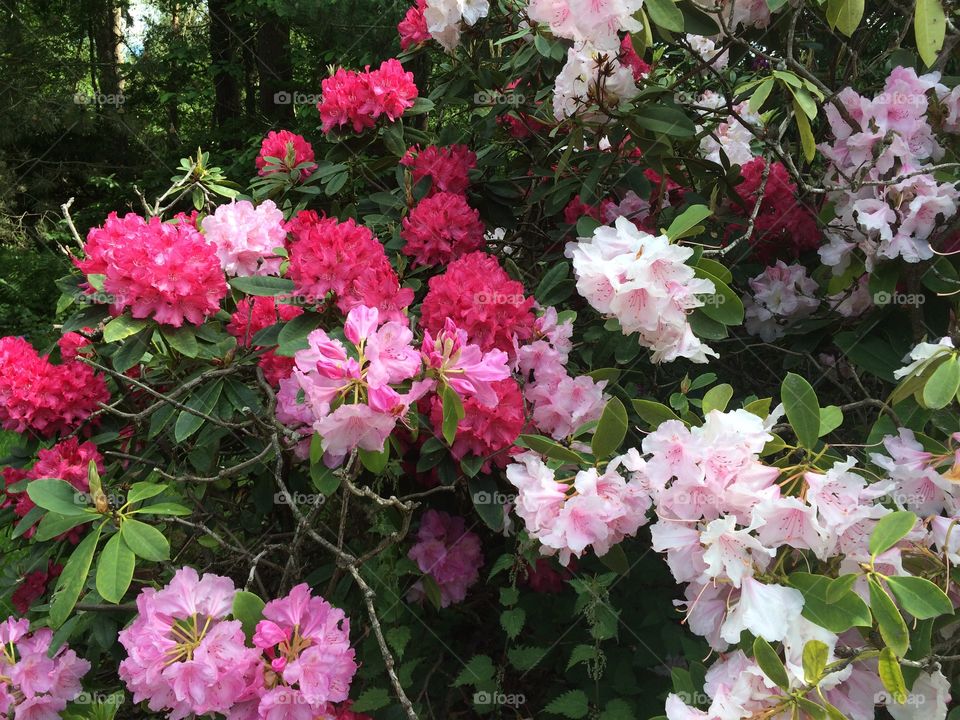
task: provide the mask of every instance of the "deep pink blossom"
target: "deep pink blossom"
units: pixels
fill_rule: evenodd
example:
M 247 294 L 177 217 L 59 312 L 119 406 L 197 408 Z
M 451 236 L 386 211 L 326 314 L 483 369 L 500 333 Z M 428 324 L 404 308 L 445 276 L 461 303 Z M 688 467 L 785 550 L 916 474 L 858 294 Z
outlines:
M 423 514 L 416 542 L 408 554 L 423 573 L 429 575 L 436 583 L 440 590 L 440 603 L 442 608 L 465 600 L 467 590 L 479 579 L 479 570 L 483 562 L 480 540 L 476 534 L 466 529 L 465 519 L 435 510 L 428 510 Z M 425 595 L 422 582 L 418 582 L 409 593 L 410 600 L 421 600 Z
M 397 120 L 405 110 L 413 106 L 418 94 L 412 73 L 404 71 L 401 65 L 395 58 L 382 62 L 379 69 L 372 71 L 368 67 L 362 72 L 349 71 L 342 68 L 321 82 L 322 98 L 318 105 L 324 134 L 348 124 L 357 133 L 374 126 L 381 116 L 387 116 L 391 122 Z
M 447 146 L 431 145 L 421 150 L 418 146 L 410 147 L 399 163 L 411 169 L 415 185 L 425 177 L 431 178 L 431 193 L 444 192 L 459 194 L 465 193 L 469 185 L 469 172 L 477 166 L 477 155 L 466 146 L 461 144 Z
M 260 153 L 256 159 L 256 165 L 259 175 L 266 175 L 283 171 L 289 172 L 299 165 L 306 163 L 311 164 L 299 170 L 300 178 L 305 180 L 312 174 L 315 168 L 313 148 L 307 140 L 301 136 L 287 130 L 270 131 L 262 142 Z M 268 161 L 267 158 L 275 158 L 279 160 L 280 164 Z
M 412 266 L 445 264 L 470 252 L 481 249 L 484 244 L 484 225 L 477 210 L 470 207 L 462 195 L 446 192 L 441 192 L 425 198 L 403 219 L 401 237 L 406 241 L 404 252 L 413 259 Z

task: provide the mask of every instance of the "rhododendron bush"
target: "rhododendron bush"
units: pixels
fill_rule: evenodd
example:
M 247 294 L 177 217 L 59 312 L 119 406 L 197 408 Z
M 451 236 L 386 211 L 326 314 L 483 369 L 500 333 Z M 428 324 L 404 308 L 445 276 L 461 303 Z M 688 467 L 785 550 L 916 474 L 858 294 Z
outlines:
M 215 153 L 198 151 L 152 202 L 143 193 L 90 228 L 74 228 L 73 273 L 60 281 L 59 343 L 47 349 L 15 336 L 0 339 L 0 426 L 18 439 L 4 465 L 0 515 L 6 546 L 0 638 L 0 715 L 21 720 L 128 717 L 293 720 L 503 717 L 704 720 L 752 718 L 945 719 L 960 685 L 960 570 L 960 334 L 955 320 L 960 287 L 960 66 L 955 3 L 791 2 L 421 0 L 397 13 L 398 45 L 375 65 L 324 69 L 318 105 L 299 108 L 298 128 L 277 128 L 252 144 L 247 177 L 227 177 Z

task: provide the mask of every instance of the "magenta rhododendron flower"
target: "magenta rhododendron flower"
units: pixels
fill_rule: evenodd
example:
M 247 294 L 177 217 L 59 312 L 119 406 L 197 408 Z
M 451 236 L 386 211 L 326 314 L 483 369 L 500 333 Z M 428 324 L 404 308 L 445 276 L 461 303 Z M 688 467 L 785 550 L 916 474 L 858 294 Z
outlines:
M 236 312 L 231 315 L 231 319 L 226 328 L 229 333 L 235 337 L 241 347 L 250 347 L 256 335 L 261 331 L 280 322 L 289 321 L 303 313 L 302 307 L 282 303 L 271 297 L 256 297 L 242 300 L 238 303 Z M 271 349 L 262 354 L 258 362 L 263 371 L 268 382 L 274 386 L 278 385 L 281 379 L 289 376 L 294 366 L 294 358 L 277 355 L 275 350 Z
M 269 275 L 277 274 L 282 258 L 276 255 L 276 250 L 284 246 L 286 239 L 283 214 L 270 199 L 255 207 L 248 201 L 242 200 L 217 207 L 214 214 L 203 219 L 202 228 L 207 239 L 214 243 L 221 266 L 226 274 L 230 276 Z
M 102 290 L 109 295 L 113 310 L 118 313 L 129 308 L 134 318 L 153 318 L 159 323 L 179 327 L 186 322 L 199 325 L 209 316 L 218 312 L 227 288 L 215 246 L 199 232 L 189 218 L 181 217 L 177 223 L 166 223 L 155 217 L 147 221 L 132 212 L 121 218 L 112 212 L 103 227 L 91 229 L 84 247 L 85 259 L 74 262 L 88 276 L 103 275 Z
M 382 63 L 379 69 L 371 71 L 368 66 L 364 72 L 350 71 L 340 68 L 331 76 L 322 81 L 322 98 L 318 105 L 324 134 L 348 124 L 357 133 L 374 126 L 381 116 L 385 116 L 391 121 L 397 120 L 405 110 L 413 106 L 418 93 L 412 73 L 404 71 L 401 64 L 394 58 Z
M 465 145 L 441 146 L 431 145 L 421 150 L 418 145 L 409 149 L 399 163 L 411 169 L 414 185 L 427 176 L 431 179 L 431 194 L 442 192 L 458 194 L 465 193 L 469 185 L 469 172 L 477 166 L 477 155 Z
M 406 242 L 403 251 L 413 259 L 412 266 L 445 264 L 470 252 L 481 249 L 484 243 L 484 227 L 477 210 L 470 207 L 463 196 L 447 192 L 440 192 L 424 199 L 403 219 L 401 235 Z
M 107 402 L 110 396 L 103 377 L 82 362 L 70 358 L 70 342 L 64 346 L 66 350 L 65 362 L 56 366 L 45 356 L 39 355 L 30 343 L 19 337 L 0 337 L 0 425 L 3 429 L 21 433 L 32 432 L 43 437 L 49 437 L 59 432 L 71 432 L 98 409 L 98 404 Z
M 460 329 L 448 318 L 442 331 L 434 339 L 429 331 L 425 331 L 421 354 L 428 371 L 436 375 L 442 384 L 448 385 L 463 397 L 475 397 L 480 404 L 492 407 L 497 403 L 497 395 L 491 383 L 509 378 L 508 354 L 495 349 L 485 353 L 477 346 L 469 343 L 466 333 Z
M 397 27 L 401 42 L 401 48 L 404 50 L 432 39 L 424 16 L 426 0 L 417 0 L 415 5 L 409 8 Z
M 312 174 L 315 168 L 313 162 L 315 158 L 312 146 L 306 139 L 295 133 L 285 130 L 269 132 L 262 142 L 260 152 L 256 160 L 256 166 L 260 175 L 267 175 L 282 171 L 290 171 L 299 165 L 308 163 L 312 165 L 299 169 L 300 178 L 305 180 Z M 275 158 L 280 161 L 279 165 L 273 162 L 268 161 L 267 158 Z
M 467 530 L 464 519 L 441 511 L 429 510 L 423 514 L 417 536 L 417 541 L 407 554 L 424 574 L 429 575 L 439 587 L 441 608 L 464 601 L 468 590 L 479 578 L 479 570 L 483 563 L 480 540 L 476 534 Z M 410 591 L 408 595 L 411 600 L 421 600 L 426 596 L 421 580 Z

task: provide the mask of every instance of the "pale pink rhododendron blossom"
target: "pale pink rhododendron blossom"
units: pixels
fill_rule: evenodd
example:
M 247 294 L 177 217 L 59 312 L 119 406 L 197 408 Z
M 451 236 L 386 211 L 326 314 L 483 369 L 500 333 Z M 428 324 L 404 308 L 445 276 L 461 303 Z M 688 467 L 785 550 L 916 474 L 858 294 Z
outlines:
M 726 109 L 727 101 L 723 96 L 713 91 L 706 91 L 694 104 L 695 109 L 699 110 L 701 117 L 701 123 L 698 127 L 698 134 L 708 127 L 710 131 L 700 140 L 700 151 L 703 158 L 721 165 L 721 153 L 732 164 L 744 166 L 755 157 L 751 147 L 755 137 L 748 125 L 758 130 L 762 124 L 759 115 L 750 111 L 746 102 L 734 106 L 737 115 L 726 115 L 719 123 L 715 122 L 717 113 Z
M 712 295 L 716 288 L 711 281 L 695 277 L 694 269 L 684 263 L 693 255 L 694 249 L 671 243 L 666 236 L 655 236 L 640 230 L 626 218 L 618 218 L 614 226 L 601 226 L 595 230 L 592 238 L 582 238 L 566 245 L 566 255 L 572 260 L 578 291 L 597 312 L 616 317 L 625 335 L 638 334 L 640 345 L 653 350 L 652 362 L 670 362 L 681 356 L 701 364 L 718 355 L 694 335 L 689 323 L 689 312 L 704 305 L 701 295 Z
M 186 322 L 197 326 L 220 310 L 220 303 L 227 293 L 227 284 L 217 256 L 216 246 L 197 230 L 191 218 L 181 215 L 175 223 L 162 222 L 157 216 L 147 221 L 132 212 L 121 218 L 112 212 L 102 228 L 91 228 L 84 249 L 85 259 L 73 261 L 86 276 L 102 276 L 102 292 L 109 296 L 112 309 L 118 314 L 129 308 L 135 319 L 151 318 L 162 324 L 180 327 Z
M 910 362 L 894 372 L 894 378 L 899 380 L 913 374 L 923 366 L 928 360 L 944 353 L 954 352 L 955 347 L 951 337 L 943 337 L 937 343 L 922 342 L 917 344 L 904 360 Z
M 192 568 L 186 567 L 177 571 L 171 581 L 162 589 L 146 588 L 137 596 L 137 616 L 129 626 L 120 631 L 118 639 L 128 655 L 120 664 L 119 674 L 137 703 L 145 701 L 152 712 L 164 712 L 172 720 L 211 713 L 227 714 L 249 686 L 263 682 L 260 651 L 246 645 L 240 620 L 229 620 L 236 589 L 231 579 L 208 573 L 201 576 Z
M 276 250 L 284 246 L 287 234 L 285 229 L 283 212 L 278 209 L 272 200 L 266 200 L 255 207 L 248 201 L 242 200 L 219 206 L 213 214 L 204 218 L 201 224 L 205 236 L 216 245 L 216 252 L 223 270 L 229 276 L 276 275 L 284 258 L 276 255 Z
M 421 200 L 402 221 L 401 237 L 406 241 L 402 252 L 412 258 L 412 267 L 446 264 L 468 253 L 483 249 L 485 227 L 477 210 L 470 207 L 463 195 L 447 192 L 439 192 Z
M 16 720 L 59 720 L 68 703 L 78 697 L 82 692 L 81 679 L 91 668 L 90 662 L 81 658 L 64 643 L 52 652 L 53 630 L 43 627 L 31 633 L 29 620 L 10 617 L 0 623 L 0 717 L 12 717 Z
M 453 388 L 462 398 L 475 397 L 479 403 L 491 407 L 497 404 L 497 395 L 491 383 L 510 377 L 507 353 L 497 349 L 484 352 L 476 345 L 469 343 L 466 332 L 460 329 L 448 318 L 443 330 L 434 338 L 428 330 L 424 332 L 424 340 L 420 351 L 428 374 L 436 377 L 440 384 Z
M 412 345 L 413 334 L 406 325 L 391 320 L 380 325 L 381 316 L 376 308 L 358 306 L 348 313 L 343 333 L 353 346 L 349 354 L 346 345 L 319 329 L 311 332 L 307 339 L 309 347 L 295 353 L 295 366 L 291 376 L 280 381 L 277 416 L 280 421 L 303 433 L 317 433 L 321 436 L 325 462 L 330 468 L 340 465 L 347 454 L 357 448 L 373 452 L 381 452 L 387 438 L 412 404 L 433 387 L 433 380 L 415 381 L 409 390 L 402 392 L 396 386 L 418 375 L 422 366 L 420 355 Z
M 819 306 L 820 302 L 815 295 L 818 284 L 808 276 L 804 267 L 798 264 L 788 266 L 782 261 L 777 261 L 776 265 L 768 267 L 759 275 L 749 281 L 753 294 L 744 295 L 745 325 L 748 332 L 759 337 L 767 343 L 783 336 L 787 324 L 810 316 Z
M 19 337 L 2 337 L 0 341 L 0 425 L 4 430 L 22 433 L 30 432 L 45 437 L 73 431 L 96 411 L 101 403 L 108 402 L 110 395 L 103 377 L 81 361 L 69 359 L 60 364 L 53 364 L 46 355 L 40 355 L 28 341 Z
M 370 70 L 369 66 L 362 72 L 351 71 L 341 68 L 321 82 L 322 97 L 317 106 L 322 120 L 322 131 L 327 134 L 346 125 L 358 133 L 375 126 L 378 119 L 385 116 L 393 123 L 407 110 L 412 107 L 418 95 L 418 90 L 414 82 L 413 73 L 405 71 L 399 61 L 391 59 L 383 62 L 377 70 Z
M 601 557 L 626 537 L 632 537 L 647 521 L 646 514 L 651 505 L 651 498 L 643 480 L 636 476 L 639 468 L 631 457 L 621 456 L 610 461 L 602 474 L 595 468 L 581 470 L 570 476 L 557 478 L 557 472 L 548 467 L 537 453 L 528 452 L 518 456 L 506 470 L 507 479 L 519 490 L 514 511 L 524 521 L 527 532 L 541 543 L 541 553 L 545 555 L 558 554 L 561 564 L 567 565 L 572 557 L 580 558 L 589 546 Z
M 357 668 L 354 649 L 351 645 L 349 620 L 341 609 L 332 607 L 325 599 L 312 595 L 309 585 L 299 584 L 290 590 L 287 596 L 269 601 L 263 609 L 263 619 L 258 622 L 252 643 L 263 653 L 264 679 L 263 687 L 257 689 L 257 698 L 240 703 L 231 718 L 302 718 L 330 717 L 333 711 L 329 704 L 344 702 L 348 697 L 351 683 Z
M 468 589 L 479 579 L 479 571 L 483 561 L 480 539 L 475 533 L 467 530 L 464 518 L 435 510 L 428 510 L 423 514 L 415 543 L 408 552 L 408 557 L 416 563 L 421 572 L 431 577 L 439 589 L 441 608 L 461 602 L 466 598 Z M 422 581 L 418 581 L 408 593 L 408 598 L 418 602 L 427 596 Z
M 932 237 L 957 214 L 960 195 L 956 182 L 941 181 L 925 170 L 940 160 L 944 153 L 932 130 L 929 93 L 942 100 L 948 97 L 948 89 L 941 84 L 939 72 L 918 76 L 913 69 L 898 67 L 891 71 L 882 91 L 870 100 L 848 87 L 836 96 L 861 129 L 852 128 L 831 104 L 824 107 L 834 138 L 833 143 L 823 143 L 818 147 L 831 162 L 825 177 L 826 183 L 836 188 L 826 196 L 835 206 L 836 219 L 826 229 L 828 243 L 820 249 L 820 259 L 838 275 L 848 267 L 855 247 L 864 254 L 868 272 L 879 260 L 899 258 L 911 264 L 933 258 Z M 850 187 L 850 178 L 857 179 L 856 187 Z
M 932 454 L 924 449 L 912 430 L 900 428 L 897 436 L 884 436 L 883 443 L 886 454 L 871 453 L 870 458 L 873 463 L 886 471 L 896 486 L 890 495 L 898 508 L 912 511 L 923 517 L 945 513 L 954 515 L 960 512 L 960 505 L 956 496 L 960 489 L 958 485 L 935 470 L 937 461 Z
M 720 51 L 717 41 L 710 37 L 691 34 L 687 34 L 686 39 L 693 51 L 706 63 L 716 70 L 721 70 L 727 67 L 729 60 L 729 50 Z
M 307 179 L 313 172 L 315 168 L 314 160 L 315 156 L 311 144 L 302 136 L 287 130 L 270 131 L 261 144 L 261 150 L 255 162 L 258 169 L 258 174 L 262 176 L 284 171 L 288 173 L 301 164 L 308 164 L 304 167 L 299 169 L 300 179 Z M 278 160 L 278 164 L 268 158 Z
M 600 50 L 589 44 L 577 43 L 568 50 L 567 61 L 555 81 L 553 106 L 555 118 L 559 121 L 576 115 L 585 121 L 601 119 L 607 115 L 602 111 L 614 109 L 622 102 L 635 97 L 639 92 L 631 69 L 621 64 L 615 51 Z M 600 112 L 593 110 L 594 106 L 599 106 Z
M 641 8 L 643 0 L 612 0 L 601 2 L 594 0 L 531 0 L 526 11 L 532 21 L 547 24 L 554 35 L 578 41 L 584 41 L 606 50 L 616 49 L 620 43 L 618 31 L 638 32 L 642 30 L 642 24 L 634 16 Z
M 344 315 L 357 306 L 375 307 L 380 311 L 382 319 L 406 323 L 405 310 L 413 300 L 414 294 L 410 288 L 401 288 L 397 274 L 386 255 L 384 248 L 369 229 L 356 223 L 352 218 L 342 223 L 331 217 L 322 217 L 312 211 L 303 211 L 286 224 L 292 238 L 289 254 L 291 259 L 286 276 L 294 282 L 296 295 L 317 304 L 322 304 L 329 293 L 334 294 L 333 302 Z
M 427 30 L 432 38 L 436 40 L 448 51 L 454 50 L 459 44 L 463 25 L 472 26 L 480 19 L 487 16 L 489 9 L 489 0 L 426 0 L 423 12 Z

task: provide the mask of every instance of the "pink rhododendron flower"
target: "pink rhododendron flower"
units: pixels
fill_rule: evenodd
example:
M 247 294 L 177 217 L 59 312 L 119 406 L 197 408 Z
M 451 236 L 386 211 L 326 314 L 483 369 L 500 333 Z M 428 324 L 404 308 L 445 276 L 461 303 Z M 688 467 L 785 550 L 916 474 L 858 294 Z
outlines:
M 171 720 L 181 720 L 193 714 L 227 713 L 249 685 L 257 680 L 260 667 L 260 651 L 245 645 L 245 637 L 239 620 L 228 620 L 236 590 L 231 579 L 207 573 L 200 577 L 193 568 L 186 567 L 177 571 L 170 583 L 159 590 L 145 588 L 137 597 L 138 615 L 128 627 L 120 631 L 118 638 L 128 656 L 119 665 L 119 675 L 133 695 L 135 703 L 146 701 L 153 712 L 167 712 Z
M 283 247 L 286 239 L 283 214 L 270 199 L 255 207 L 248 201 L 242 200 L 217 207 L 214 214 L 203 219 L 202 228 L 206 237 L 216 245 L 217 255 L 226 274 L 232 276 L 272 275 L 278 272 L 282 258 L 275 254 L 276 249 Z
M 898 508 L 912 511 L 923 517 L 945 513 L 952 515 L 960 511 L 956 495 L 960 488 L 934 469 L 935 461 L 931 453 L 926 452 L 911 429 L 900 428 L 897 436 L 884 436 L 883 443 L 887 454 L 873 453 L 869 456 L 873 463 L 887 471 L 895 486 L 890 495 Z
M 442 608 L 465 600 L 467 591 L 479 578 L 479 570 L 483 563 L 480 540 L 476 534 L 467 530 L 464 519 L 441 511 L 428 510 L 423 514 L 416 542 L 407 554 L 423 573 L 429 575 L 436 583 L 440 590 Z M 417 601 L 426 597 L 421 580 L 407 594 L 411 600 Z
M 450 386 L 463 398 L 475 397 L 478 403 L 491 407 L 497 403 L 498 396 L 493 387 L 494 382 L 506 379 L 510 376 L 507 353 L 496 349 L 484 353 L 478 346 L 469 343 L 466 332 L 459 329 L 448 317 L 442 331 L 435 338 L 425 329 L 421 354 L 428 373 L 436 375 L 441 384 Z
M 459 44 L 462 25 L 472 26 L 480 19 L 486 16 L 489 11 L 489 0 L 426 0 L 424 11 L 424 16 L 429 34 L 435 39 L 447 50 L 451 51 Z
M 259 703 L 259 717 L 264 719 L 276 716 L 276 705 L 293 706 L 307 718 L 325 717 L 330 710 L 327 703 L 340 703 L 348 698 L 350 685 L 357 668 L 354 650 L 351 646 L 349 620 L 342 610 L 333 607 L 321 597 L 313 596 L 308 585 L 301 584 L 294 587 L 287 596 L 267 602 L 253 638 L 254 645 L 263 652 L 265 663 L 269 665 L 277 682 L 262 694 Z
M 417 0 L 415 5 L 409 8 L 397 28 L 401 41 L 401 49 L 406 50 L 413 46 L 423 43 L 431 39 L 424 14 L 426 6 L 426 0 Z
M 631 70 L 635 82 L 639 82 L 649 74 L 651 70 L 651 66 L 642 59 L 637 53 L 634 47 L 630 34 L 623 35 L 620 46 L 620 63 Z
M 298 134 L 285 130 L 269 132 L 262 142 L 260 153 L 256 159 L 256 166 L 261 176 L 283 171 L 290 172 L 300 164 L 310 163 L 298 171 L 301 179 L 307 179 L 315 169 L 313 148 L 307 140 Z M 279 165 L 274 162 L 270 162 L 266 158 L 275 158 L 280 161 Z
M 549 25 L 551 32 L 555 35 L 578 41 L 588 41 L 603 49 L 613 49 L 619 46 L 618 31 L 624 30 L 629 32 L 642 31 L 641 23 L 633 16 L 642 7 L 642 0 L 615 0 L 608 2 L 596 2 L 592 0 L 531 0 L 527 9 L 528 14 L 531 20 Z
M 236 312 L 231 315 L 231 319 L 226 328 L 229 333 L 235 337 L 241 347 L 252 347 L 253 339 L 259 332 L 280 322 L 287 322 L 303 313 L 303 308 L 278 302 L 274 297 L 254 297 L 244 299 L 238 302 Z M 272 348 L 263 354 L 258 362 L 268 382 L 276 387 L 282 378 L 289 376 L 294 366 L 294 358 L 277 355 Z
M 80 680 L 90 669 L 90 662 L 79 658 L 67 645 L 61 645 L 54 653 L 50 651 L 54 631 L 48 628 L 42 628 L 32 633 L 29 632 L 29 621 L 9 617 L 0 624 L 0 714 L 20 720 L 59 720 L 68 703 L 76 698 L 82 691 Z
M 694 270 L 684 263 L 693 253 L 693 249 L 673 244 L 664 236 L 654 236 L 639 230 L 627 218 L 618 218 L 614 227 L 602 226 L 596 229 L 592 238 L 568 243 L 565 254 L 572 260 L 579 293 L 600 313 L 615 315 L 625 335 L 638 333 L 640 344 L 653 350 L 652 360 L 656 362 L 671 361 L 681 356 L 703 364 L 716 353 L 694 336 L 688 320 L 688 312 L 705 304 L 699 296 L 716 291 L 711 281 L 695 277 Z
M 798 264 L 788 266 L 778 259 L 776 265 L 768 267 L 759 275 L 749 281 L 753 294 L 744 296 L 745 326 L 748 332 L 758 336 L 767 343 L 783 336 L 786 323 L 807 317 L 817 309 L 820 303 L 815 294 L 818 284 L 807 276 L 806 269 Z
M 466 331 L 468 339 L 485 351 L 500 349 L 512 357 L 515 351 L 515 340 L 524 341 L 532 336 L 535 317 L 531 311 L 534 299 L 526 297 L 522 283 L 512 280 L 500 266 L 495 257 L 480 252 L 473 252 L 450 263 L 445 272 L 430 278 L 428 291 L 421 308 L 423 327 L 435 336 L 445 327 L 448 318 L 459 328 Z
M 466 254 L 482 248 L 484 244 L 484 225 L 477 210 L 470 207 L 462 195 L 446 192 L 439 192 L 423 199 L 402 221 L 401 237 L 406 241 L 403 252 L 413 258 L 412 266 L 445 264 Z
M 59 365 L 52 364 L 46 356 L 40 356 L 29 342 L 19 337 L 0 337 L 0 425 L 3 429 L 21 433 L 32 432 L 44 437 L 72 431 L 91 416 L 110 397 L 103 377 L 83 362 L 69 359 Z M 68 357 L 72 345 L 66 344 Z
M 442 146 L 431 145 L 421 150 L 418 145 L 409 149 L 399 163 L 411 169 L 414 185 L 427 176 L 431 179 L 431 194 L 441 192 L 459 194 L 465 193 L 469 185 L 469 171 L 476 167 L 478 156 L 466 146 L 461 144 Z
M 205 238 L 187 218 L 183 217 L 176 223 L 165 223 L 155 216 L 148 221 L 131 212 L 122 219 L 112 212 L 103 227 L 91 229 L 84 247 L 85 259 L 73 261 L 88 276 L 103 275 L 102 288 L 110 297 L 113 311 L 119 314 L 128 307 L 134 318 L 153 318 L 157 323 L 181 327 L 185 321 L 199 326 L 208 317 L 218 312 L 227 287 L 214 244 Z
M 380 117 L 385 116 L 391 121 L 397 120 L 405 110 L 413 106 L 418 94 L 412 73 L 404 71 L 401 64 L 394 58 L 381 63 L 379 69 L 371 71 L 368 66 L 363 72 L 350 71 L 340 68 L 332 75 L 321 82 L 322 98 L 318 105 L 324 133 L 328 134 L 335 128 L 350 125 L 357 134 L 374 126 Z
M 334 218 L 321 218 L 312 211 L 303 211 L 287 226 L 293 237 L 288 277 L 294 281 L 297 294 L 321 304 L 327 294 L 333 292 L 338 309 L 345 314 L 355 307 L 362 305 L 378 308 L 384 320 L 407 322 L 403 310 L 413 301 L 413 290 L 399 287 L 399 280 L 385 253 L 384 248 L 367 228 L 356 224 L 351 218 L 341 224 Z
M 50 561 L 46 569 L 36 570 L 26 574 L 11 596 L 11 602 L 15 610 L 21 615 L 27 614 L 34 602 L 45 595 L 51 583 L 61 574 L 63 566 Z
M 621 102 L 635 97 L 639 92 L 632 69 L 621 64 L 615 53 L 600 49 L 588 43 L 578 43 L 568 49 L 567 61 L 555 81 L 553 106 L 555 119 L 562 122 L 566 118 L 577 116 L 586 122 L 601 119 L 606 116 L 603 110 L 616 108 Z M 591 110 L 593 106 L 599 106 L 600 113 Z

